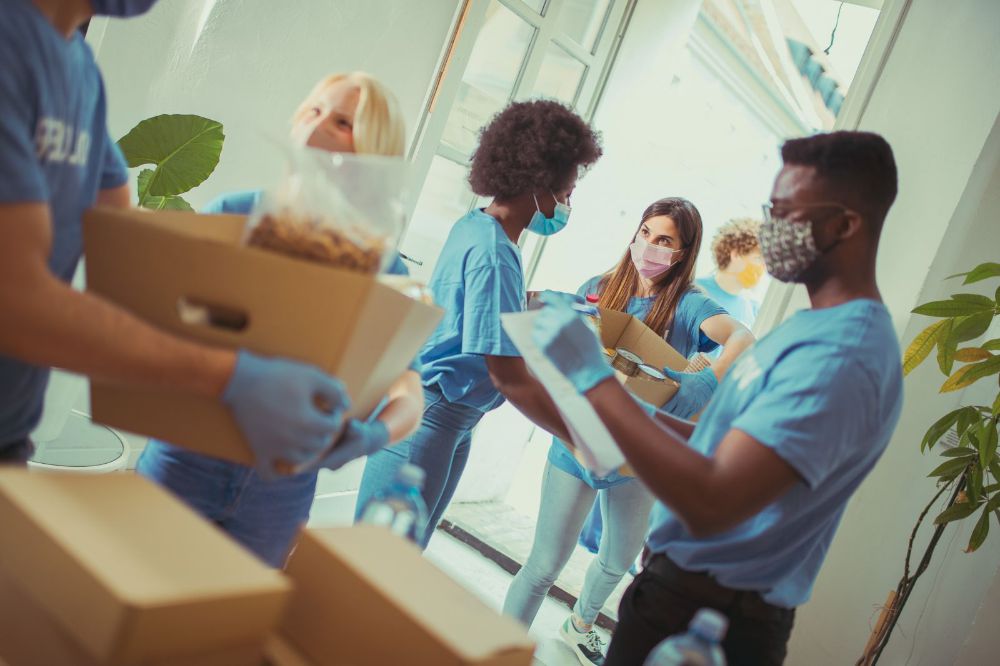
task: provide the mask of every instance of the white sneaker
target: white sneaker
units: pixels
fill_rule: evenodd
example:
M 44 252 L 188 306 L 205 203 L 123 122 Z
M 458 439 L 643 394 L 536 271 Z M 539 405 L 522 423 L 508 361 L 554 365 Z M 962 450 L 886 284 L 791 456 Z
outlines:
M 579 632 L 574 625 L 571 614 L 561 626 L 559 632 L 560 636 L 573 652 L 583 666 L 601 666 L 604 661 L 604 645 L 596 630 L 592 629 L 587 632 Z

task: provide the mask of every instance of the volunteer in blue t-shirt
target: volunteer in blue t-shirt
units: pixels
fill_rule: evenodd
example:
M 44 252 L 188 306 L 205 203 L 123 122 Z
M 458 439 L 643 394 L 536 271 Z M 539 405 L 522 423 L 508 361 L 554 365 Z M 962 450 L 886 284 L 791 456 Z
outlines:
M 137 471 L 166 487 L 269 564 L 278 568 L 283 564 L 301 527 L 306 523 L 313 501 L 319 468 L 336 469 L 354 459 L 370 453 L 411 433 L 418 425 L 424 400 L 417 363 L 391 387 L 387 403 L 372 420 L 348 420 L 345 435 L 326 457 L 309 465 L 307 470 L 294 475 L 263 477 L 250 467 L 198 454 L 161 441 L 151 440 L 138 461 Z M 393 94 L 374 78 L 363 72 L 331 75 L 320 80 L 300 105 L 293 118 L 292 139 L 299 144 L 325 151 L 402 156 L 405 148 L 405 127 L 401 110 Z M 250 190 L 222 195 L 209 204 L 203 212 L 249 214 L 261 196 L 261 191 Z M 395 252 L 386 273 L 405 275 L 409 273 Z
M 754 340 L 749 331 L 691 284 L 702 240 L 702 222 L 698 209 L 683 198 L 663 198 L 647 207 L 625 253 L 614 269 L 585 282 L 576 294 L 610 310 L 623 311 L 641 319 L 684 357 L 723 346 L 722 355 L 715 365 L 698 373 L 670 373 L 681 382 L 681 389 L 661 408 L 684 419 L 701 411 L 731 364 Z M 637 557 L 644 543 L 653 497 L 637 479 L 616 472 L 598 478 L 583 467 L 561 440 L 554 439 L 544 471 L 539 513 L 531 552 L 512 583 L 502 610 L 530 626 L 546 594 L 570 557 L 588 510 L 598 497 L 606 533 L 589 568 L 576 605 L 560 630 L 560 635 L 584 663 L 597 662 L 603 655 L 602 641 L 592 626 L 608 597 Z
M 747 327 L 752 328 L 759 309 L 759 303 L 752 298 L 750 290 L 757 286 L 766 271 L 758 240 L 759 221 L 749 218 L 737 218 L 729 221 L 718 229 L 712 239 L 711 250 L 717 269 L 712 275 L 697 279 L 696 284 L 704 290 L 706 294 L 724 308 L 728 313 Z
M 426 473 L 423 496 L 428 508 L 429 520 L 419 542 L 425 548 L 457 486 L 469 454 L 472 431 L 486 413 L 509 399 L 518 409 L 553 432 L 565 432 L 552 401 L 531 375 L 501 326 L 500 314 L 524 309 L 526 295 L 518 239 L 525 230 L 547 237 L 561 230 L 569 220 L 569 198 L 581 170 L 596 162 L 601 153 L 598 137 L 588 125 L 567 107 L 550 100 L 511 103 L 482 130 L 468 178 L 473 193 L 494 199 L 486 208 L 474 210 L 454 223 L 429 282 L 436 302 L 445 310 L 445 317 L 421 351 L 425 407 L 419 429 L 405 441 L 374 454 L 367 461 L 357 501 L 356 518 L 373 494 L 391 485 L 400 466 L 408 462 L 423 467 Z
M 780 281 L 804 283 L 813 307 L 796 313 L 755 344 L 731 368 L 697 425 L 639 406 L 608 373 L 607 365 L 586 324 L 565 303 L 542 309 L 533 335 L 549 357 L 590 400 L 640 478 L 660 501 L 654 508 L 647 563 L 621 600 L 617 626 L 605 662 L 606 666 L 639 665 L 662 638 L 685 630 L 698 607 L 718 608 L 730 621 L 723 645 L 729 665 L 767 665 L 783 663 L 796 607 L 806 601 L 848 501 L 880 457 L 898 421 L 902 399 L 900 352 L 889 312 L 883 304 L 875 278 L 878 238 L 898 187 L 892 150 L 881 136 L 862 132 L 836 132 L 787 141 L 782 148 L 783 163 L 766 210 L 759 240 L 769 273 Z
M 347 397 L 340 383 L 311 366 L 191 343 L 155 329 L 96 296 L 75 291 L 69 285 L 82 252 L 81 216 L 92 205 L 130 206 L 127 165 L 106 129 L 106 104 L 102 80 L 91 51 L 78 29 L 94 15 L 129 16 L 144 13 L 155 0 L 4 0 L 0 10 L 0 206 L 0 462 L 23 464 L 34 452 L 29 436 L 40 420 L 50 367 L 57 367 L 104 381 L 127 385 L 164 387 L 220 398 L 228 405 L 263 469 L 279 459 L 301 463 L 323 449 L 338 430 Z M 334 410 L 328 415 L 313 405 L 315 397 L 323 397 Z

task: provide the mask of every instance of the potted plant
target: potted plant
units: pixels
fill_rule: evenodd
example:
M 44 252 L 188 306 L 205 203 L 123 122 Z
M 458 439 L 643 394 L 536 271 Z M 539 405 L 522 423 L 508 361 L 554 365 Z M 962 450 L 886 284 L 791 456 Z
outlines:
M 1000 386 L 996 386 L 991 404 L 961 406 L 943 415 L 931 424 L 920 443 L 921 453 L 937 449 L 943 461 L 928 475 L 936 480 L 936 491 L 919 516 L 911 533 L 905 558 L 903 576 L 889 598 L 859 664 L 873 664 L 877 662 L 918 579 L 926 570 L 942 534 L 950 524 L 965 520 L 975 521 L 965 552 L 975 552 L 987 539 L 992 517 L 1000 523 L 1000 461 L 997 453 L 1000 416 Z M 1000 314 L 1000 290 L 998 286 L 994 297 L 968 293 L 955 293 L 948 299 L 926 303 L 914 309 L 913 313 L 938 319 L 915 337 L 904 353 L 903 370 L 907 374 L 923 363 L 935 349 L 938 366 L 945 379 L 939 391 L 943 393 L 957 391 L 987 379 L 996 385 L 1000 371 L 1000 337 L 964 346 L 980 338 L 989 330 L 994 318 Z M 948 505 L 934 517 L 935 530 L 915 568 L 911 567 L 914 540 L 921 525 L 942 496 L 948 494 Z M 964 285 L 1000 277 L 1000 263 L 983 263 L 970 271 L 947 278 L 964 277 Z M 953 433 L 953 446 L 945 446 L 949 433 Z

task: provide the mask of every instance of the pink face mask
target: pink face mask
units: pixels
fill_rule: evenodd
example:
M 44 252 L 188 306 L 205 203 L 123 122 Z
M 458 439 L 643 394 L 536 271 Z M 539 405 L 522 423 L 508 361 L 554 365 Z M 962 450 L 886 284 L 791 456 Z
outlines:
M 668 270 L 674 262 L 674 256 L 678 251 L 672 249 L 650 244 L 642 238 L 636 237 L 634 241 L 630 246 L 631 258 L 638 272 L 643 278 L 650 279 L 658 277 Z

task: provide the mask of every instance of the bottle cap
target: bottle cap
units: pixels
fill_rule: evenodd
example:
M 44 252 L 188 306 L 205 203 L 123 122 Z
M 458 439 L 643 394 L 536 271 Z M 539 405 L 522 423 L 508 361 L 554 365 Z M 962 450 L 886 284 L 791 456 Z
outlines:
M 716 642 L 722 642 L 728 627 L 728 621 L 727 617 L 714 609 L 703 608 L 698 610 L 690 625 L 690 630 L 706 638 Z
M 408 485 L 418 488 L 422 488 L 425 480 L 426 475 L 424 469 L 414 464 L 407 463 L 400 468 L 397 474 L 397 480 L 402 483 Z
M 587 303 L 594 304 L 598 303 L 600 299 L 599 294 L 593 293 L 589 294 L 586 294 L 585 298 Z

